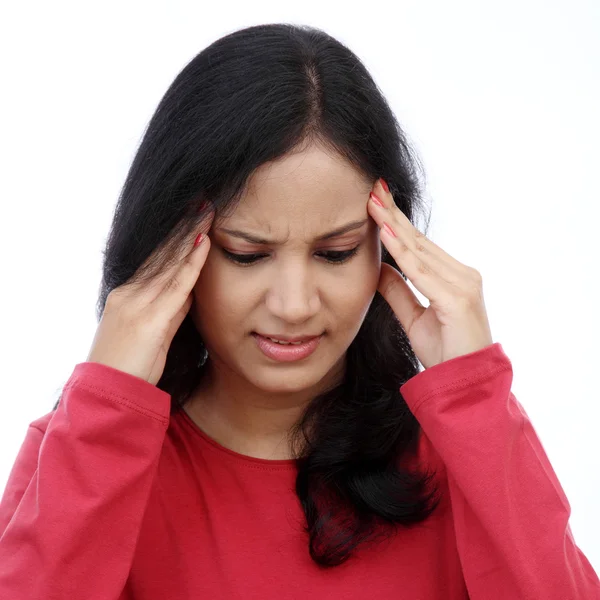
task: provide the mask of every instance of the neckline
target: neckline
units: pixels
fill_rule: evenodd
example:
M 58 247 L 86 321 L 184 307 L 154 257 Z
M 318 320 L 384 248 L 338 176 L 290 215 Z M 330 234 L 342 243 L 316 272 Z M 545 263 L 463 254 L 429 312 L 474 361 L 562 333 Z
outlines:
M 240 463 L 250 466 L 258 466 L 276 469 L 296 469 L 296 459 L 269 459 L 254 457 L 237 452 L 224 446 L 204 432 L 185 410 L 182 406 L 175 414 L 179 414 L 182 422 L 190 431 L 203 441 L 207 443 L 210 448 L 224 454 Z

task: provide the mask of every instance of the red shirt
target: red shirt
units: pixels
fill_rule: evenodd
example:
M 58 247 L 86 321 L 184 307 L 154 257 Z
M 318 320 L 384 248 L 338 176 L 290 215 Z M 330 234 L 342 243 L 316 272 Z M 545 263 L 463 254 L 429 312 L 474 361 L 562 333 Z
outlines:
M 183 410 L 170 417 L 170 395 L 144 380 L 98 363 L 77 363 L 56 410 L 32 422 L 9 477 L 0 506 L 0 598 L 14 600 L 78 600 L 289 599 L 466 600 L 600 600 L 600 580 L 575 542 L 568 523 L 571 507 L 526 413 L 511 391 L 513 366 L 498 342 L 482 350 L 447 361 L 418 373 L 400 388 L 403 396 L 422 427 L 418 459 L 437 468 L 444 500 L 429 519 L 410 530 L 399 529 L 397 535 L 380 545 L 359 547 L 353 559 L 329 570 L 320 568 L 309 558 L 303 513 L 294 491 L 295 471 L 294 461 L 260 459 L 241 455 L 222 446 L 201 431 Z

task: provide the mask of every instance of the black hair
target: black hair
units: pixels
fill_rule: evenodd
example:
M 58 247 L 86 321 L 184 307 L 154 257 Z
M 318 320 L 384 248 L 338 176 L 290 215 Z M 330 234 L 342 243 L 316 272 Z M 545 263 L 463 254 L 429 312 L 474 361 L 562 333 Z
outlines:
M 372 182 L 381 177 L 387 182 L 396 204 L 413 224 L 424 206 L 422 189 L 423 167 L 384 97 L 362 62 L 343 44 L 318 28 L 289 24 L 263 24 L 235 31 L 213 42 L 190 61 L 176 77 L 161 100 L 146 129 L 122 188 L 104 251 L 103 274 L 96 311 L 100 320 L 109 292 L 132 279 L 151 278 L 173 260 L 178 248 L 198 227 L 203 215 L 197 210 L 203 200 L 209 200 L 218 213 L 235 206 L 252 172 L 261 165 L 315 142 L 346 159 Z M 428 518 L 439 502 L 437 485 L 428 490 L 436 471 L 425 472 L 402 467 L 400 461 L 416 454 L 421 427 L 400 394 L 399 386 L 420 372 L 419 363 L 402 326 L 378 291 L 358 332 L 348 349 L 345 380 L 337 387 L 313 399 L 291 433 L 298 470 L 295 489 L 306 516 L 306 530 L 310 556 L 320 566 L 331 567 L 344 563 L 361 543 L 386 537 L 400 526 L 409 527 Z M 171 414 L 181 409 L 206 373 L 207 350 L 188 312 L 173 340 L 157 387 L 171 394 Z M 383 246 L 382 259 L 404 275 Z M 156 258 L 144 273 L 139 268 L 157 248 Z

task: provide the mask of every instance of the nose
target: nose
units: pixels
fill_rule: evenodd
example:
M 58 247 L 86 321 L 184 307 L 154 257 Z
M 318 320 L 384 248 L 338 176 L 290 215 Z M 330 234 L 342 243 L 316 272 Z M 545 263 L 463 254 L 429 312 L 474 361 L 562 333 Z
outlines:
M 307 265 L 300 264 L 288 265 L 275 273 L 267 294 L 266 303 L 271 314 L 290 324 L 298 325 L 306 322 L 319 312 L 321 303 L 317 284 Z

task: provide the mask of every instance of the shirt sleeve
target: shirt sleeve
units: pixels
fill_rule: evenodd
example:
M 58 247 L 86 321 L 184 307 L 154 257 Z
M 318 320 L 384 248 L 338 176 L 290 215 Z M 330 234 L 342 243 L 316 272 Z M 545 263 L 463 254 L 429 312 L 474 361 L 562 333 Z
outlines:
M 421 426 L 424 433 L 446 467 L 458 551 L 470 600 L 504 600 L 509 597 L 524 600 L 600 600 L 600 582 L 593 568 L 575 542 L 568 521 L 572 509 L 526 412 L 511 392 L 513 374 L 512 365 L 499 342 L 480 350 L 442 363 L 419 373 L 401 386 L 400 391 Z
M 10 474 L 0 505 L 0 597 L 13 600 L 85 598 L 89 600 L 118 600 L 126 597 L 123 592 L 129 574 L 140 529 L 169 421 L 170 395 L 142 379 L 99 363 L 86 362 L 77 364 L 64 389 L 56 411 L 31 423 Z

